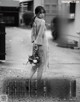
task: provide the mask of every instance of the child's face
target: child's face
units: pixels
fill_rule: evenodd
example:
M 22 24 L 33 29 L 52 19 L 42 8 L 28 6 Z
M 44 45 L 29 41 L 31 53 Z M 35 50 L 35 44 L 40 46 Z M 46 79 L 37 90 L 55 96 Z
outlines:
M 37 16 L 42 19 L 43 19 L 45 15 L 44 13 L 41 13 Z

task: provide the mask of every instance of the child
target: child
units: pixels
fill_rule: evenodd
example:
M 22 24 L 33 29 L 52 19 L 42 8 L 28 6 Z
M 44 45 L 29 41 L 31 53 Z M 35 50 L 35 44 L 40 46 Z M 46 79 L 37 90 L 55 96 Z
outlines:
M 46 67 L 47 57 L 47 42 L 45 34 L 46 27 L 45 24 L 44 15 L 45 17 L 45 10 L 42 6 L 38 6 L 37 8 L 36 6 L 35 12 L 35 16 L 33 20 L 32 27 L 32 34 L 31 38 L 33 45 L 33 52 L 34 54 L 35 46 L 39 47 L 38 48 L 38 55 L 40 59 L 40 60 L 39 64 L 36 65 L 32 67 L 31 74 L 30 78 L 32 79 L 32 78 L 36 71 L 37 71 L 37 79 L 41 79 L 44 66 L 45 67 Z

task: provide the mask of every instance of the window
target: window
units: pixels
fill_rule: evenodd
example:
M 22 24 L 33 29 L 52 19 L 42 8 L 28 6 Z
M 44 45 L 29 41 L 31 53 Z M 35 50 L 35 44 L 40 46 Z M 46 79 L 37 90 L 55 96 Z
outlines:
M 56 13 L 57 12 L 57 8 L 56 5 L 51 5 L 51 13 Z
M 49 13 L 50 9 L 50 6 L 49 5 L 45 5 L 46 13 Z

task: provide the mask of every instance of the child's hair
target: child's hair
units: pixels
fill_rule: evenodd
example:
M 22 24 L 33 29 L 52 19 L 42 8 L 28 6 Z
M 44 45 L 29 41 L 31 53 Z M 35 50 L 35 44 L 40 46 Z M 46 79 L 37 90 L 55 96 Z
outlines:
M 33 25 L 33 24 L 35 20 L 36 16 L 35 15 L 32 19 L 30 25 L 32 29 Z
M 45 8 L 41 6 L 37 6 L 35 10 L 35 13 L 36 15 L 42 13 L 46 13 L 45 9 L 43 9 Z
M 38 15 L 36 14 L 46 13 L 45 9 L 43 8 L 45 7 L 39 6 L 38 5 L 35 9 L 35 14 Z M 31 23 L 31 27 L 32 27 L 36 17 L 35 15 L 32 19 Z

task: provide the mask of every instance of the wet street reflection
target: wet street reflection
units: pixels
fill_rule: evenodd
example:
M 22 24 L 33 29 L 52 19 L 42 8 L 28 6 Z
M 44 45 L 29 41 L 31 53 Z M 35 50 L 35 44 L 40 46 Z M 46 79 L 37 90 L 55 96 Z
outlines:
M 6 79 L 3 84 L 3 93 L 8 95 L 9 97 L 14 98 L 25 98 L 30 97 L 37 98 L 35 97 L 41 98 L 39 97 L 43 97 L 47 98 L 46 97 L 50 98 L 50 97 L 54 98 L 67 99 L 71 98 L 72 97 L 76 97 L 76 80 L 64 79 L 44 79 L 40 80 L 32 79 L 31 81 L 28 79 L 18 79 L 14 78 L 16 79 Z

